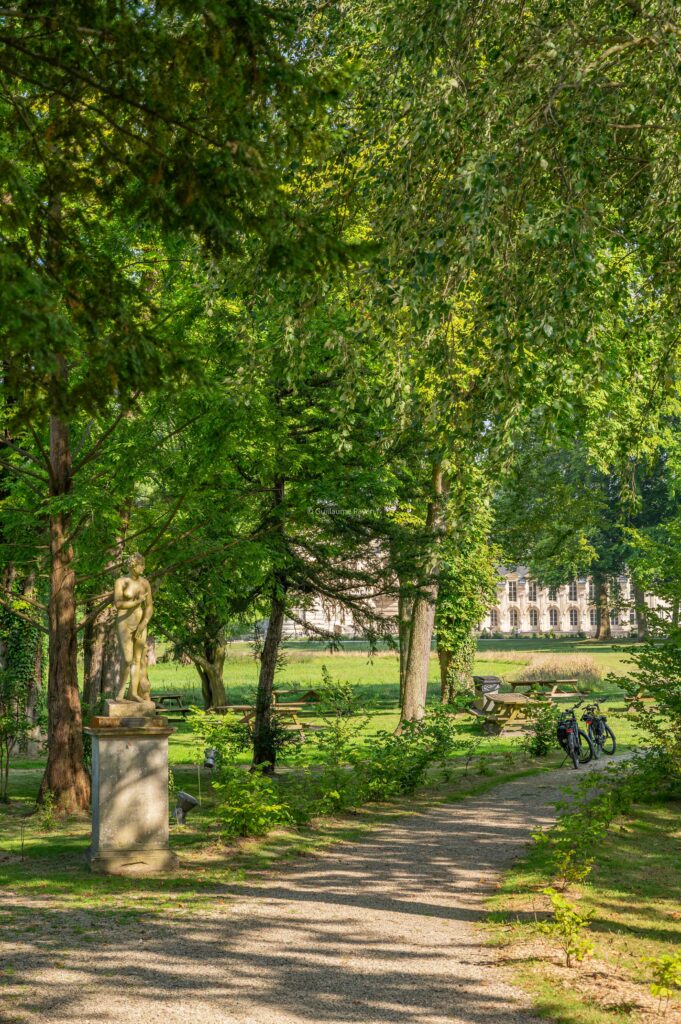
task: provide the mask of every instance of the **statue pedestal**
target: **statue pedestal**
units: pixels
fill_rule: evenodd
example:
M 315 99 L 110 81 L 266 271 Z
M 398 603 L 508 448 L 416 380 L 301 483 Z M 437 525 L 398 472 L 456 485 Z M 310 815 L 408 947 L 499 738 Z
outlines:
M 132 709 L 128 718 L 95 716 L 87 732 L 92 736 L 92 837 L 88 857 L 92 871 L 114 874 L 148 874 L 171 870 L 178 866 L 177 856 L 169 850 L 168 769 L 168 738 L 175 730 L 170 728 L 166 719 L 140 716 Z

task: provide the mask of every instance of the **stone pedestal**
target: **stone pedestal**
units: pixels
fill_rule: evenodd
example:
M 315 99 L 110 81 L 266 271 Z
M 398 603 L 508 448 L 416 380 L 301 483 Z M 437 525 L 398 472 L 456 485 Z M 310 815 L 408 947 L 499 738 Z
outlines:
M 168 771 L 168 738 L 173 732 L 165 718 L 145 717 L 134 708 L 127 717 L 98 716 L 93 718 L 88 732 L 92 735 L 92 839 L 88 857 L 92 871 L 116 874 L 147 874 L 171 870 L 177 866 L 177 857 L 169 849 Z

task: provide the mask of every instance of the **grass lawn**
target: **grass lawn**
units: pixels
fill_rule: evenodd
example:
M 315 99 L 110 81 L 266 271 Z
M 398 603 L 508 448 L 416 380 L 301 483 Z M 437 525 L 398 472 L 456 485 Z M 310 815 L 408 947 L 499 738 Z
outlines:
M 324 664 L 334 678 L 346 680 L 356 686 L 363 699 L 397 704 L 399 693 L 399 660 L 396 652 L 385 650 L 370 656 L 365 643 L 348 641 L 340 652 L 331 652 L 319 641 L 290 641 L 284 645 L 282 663 L 276 677 L 276 685 L 283 688 L 296 685 L 307 687 L 321 684 Z M 601 643 L 592 640 L 508 639 L 508 640 L 478 640 L 478 654 L 474 668 L 476 674 L 498 675 L 505 679 L 514 679 L 535 656 L 558 658 L 577 655 L 592 658 L 603 673 L 626 674 L 629 650 L 636 645 Z M 258 664 L 248 643 L 238 642 L 230 645 L 224 675 L 230 703 L 251 702 L 257 685 Z M 197 672 L 193 666 L 167 662 L 150 667 L 149 673 L 154 691 L 183 692 L 187 700 L 201 704 L 201 693 Z M 433 652 L 430 663 L 429 698 L 437 698 L 439 691 L 439 668 L 437 657 Z M 566 673 L 570 673 L 570 662 L 566 660 Z
M 547 850 L 536 845 L 528 858 L 505 878 L 500 894 L 492 900 L 493 941 L 502 946 L 514 980 L 533 994 L 538 1015 L 565 1024 L 603 1024 L 614 1021 L 629 1024 L 642 1019 L 658 1019 L 659 1002 L 647 988 L 653 979 L 648 958 L 680 952 L 681 941 L 681 801 L 635 806 L 630 816 L 616 822 L 602 846 L 595 850 L 596 864 L 588 880 L 565 894 L 584 912 L 594 912 L 588 934 L 595 947 L 593 955 L 569 970 L 555 942 L 537 931 L 534 915 L 543 916 L 548 903 L 540 891 L 548 884 Z M 672 1001 L 663 1019 L 669 1022 L 681 1020 L 681 992 Z
M 353 683 L 364 701 L 375 706 L 364 734 L 371 735 L 383 730 L 392 731 L 398 722 L 399 662 L 397 652 L 385 650 L 371 656 L 364 642 L 347 641 L 342 651 L 330 652 L 320 641 L 289 641 L 285 646 L 282 662 L 276 678 L 277 687 L 316 687 L 322 682 L 322 667 L 326 666 L 332 677 Z M 565 659 L 565 675 L 571 676 L 574 656 L 591 657 L 604 672 L 625 673 L 629 645 L 602 644 L 587 640 L 521 640 L 480 640 L 474 670 L 476 674 L 498 675 L 504 680 L 515 679 L 534 658 L 549 658 L 558 665 Z M 225 680 L 230 703 L 253 703 L 259 668 L 250 644 L 238 642 L 231 645 L 225 667 Z M 154 691 L 182 692 L 187 703 L 202 704 L 197 672 L 193 666 L 169 662 L 150 667 L 150 677 Z M 611 693 L 615 698 L 610 705 L 611 722 L 622 748 L 631 746 L 636 740 L 628 717 L 619 698 L 620 691 L 604 681 L 597 689 L 598 694 Z M 170 759 L 172 764 L 194 763 L 198 755 L 186 725 L 177 722 L 177 731 L 170 741 Z M 429 701 L 437 701 L 439 697 L 439 666 L 434 652 L 430 664 Z M 490 751 L 507 749 L 518 741 L 507 736 L 485 742 Z M 472 736 L 479 730 L 472 718 L 465 730 Z M 318 725 L 320 720 L 312 710 L 303 717 Z

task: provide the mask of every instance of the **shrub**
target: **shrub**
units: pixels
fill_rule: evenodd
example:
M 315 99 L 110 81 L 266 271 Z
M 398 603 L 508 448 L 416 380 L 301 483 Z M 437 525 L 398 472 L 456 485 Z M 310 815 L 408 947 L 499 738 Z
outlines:
M 556 728 L 559 712 L 557 708 L 548 702 L 530 706 L 529 715 L 531 723 L 531 730 L 524 738 L 523 745 L 529 754 L 535 757 L 544 757 L 556 744 Z
M 242 837 L 263 834 L 276 827 L 291 825 L 294 820 L 289 808 L 281 798 L 275 782 L 260 771 L 236 771 L 224 781 L 216 783 L 214 788 L 220 800 L 218 816 L 223 838 Z
M 650 964 L 653 980 L 650 984 L 650 990 L 653 995 L 668 1002 L 675 990 L 681 988 L 681 951 L 671 954 L 664 954 L 657 957 L 648 957 L 644 959 Z
M 552 887 L 548 887 L 542 891 L 550 900 L 553 916 L 553 920 L 549 922 L 542 922 L 539 927 L 542 931 L 557 939 L 566 957 L 566 966 L 571 968 L 573 960 L 580 962 L 594 949 L 593 944 L 583 936 L 584 929 L 589 928 L 592 911 L 581 915 L 576 907 Z

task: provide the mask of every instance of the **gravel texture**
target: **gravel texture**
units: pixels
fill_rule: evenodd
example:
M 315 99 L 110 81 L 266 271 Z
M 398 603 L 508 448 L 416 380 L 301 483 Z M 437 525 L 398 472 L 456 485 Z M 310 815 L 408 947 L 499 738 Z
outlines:
M 565 769 L 507 783 L 458 803 L 430 806 L 368 833 L 360 842 L 339 844 L 319 855 L 301 858 L 253 881 L 227 886 L 213 908 L 185 914 L 144 909 L 134 925 L 102 908 L 80 913 L 60 906 L 58 899 L 31 899 L 41 926 L 2 952 L 16 972 L 0 986 L 0 1019 L 8 1021 L 143 1024 L 418 1024 L 529 1024 L 534 1020 L 524 995 L 510 985 L 476 923 L 484 912 L 484 901 L 504 871 L 521 855 L 533 829 L 552 820 L 554 799 L 577 774 Z M 74 934 L 74 915 L 83 914 L 81 934 Z M 1 901 L 12 906 L 12 896 L 5 893 Z

